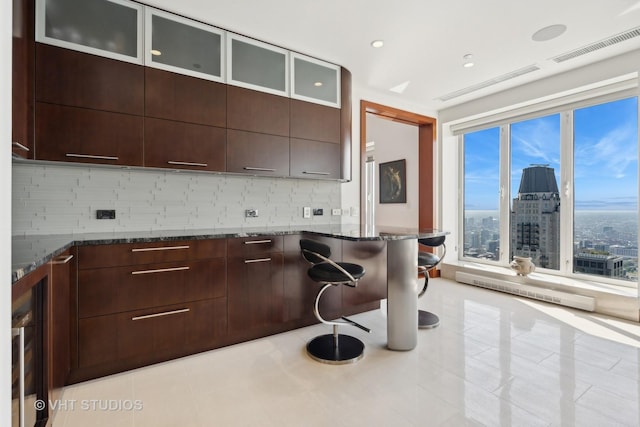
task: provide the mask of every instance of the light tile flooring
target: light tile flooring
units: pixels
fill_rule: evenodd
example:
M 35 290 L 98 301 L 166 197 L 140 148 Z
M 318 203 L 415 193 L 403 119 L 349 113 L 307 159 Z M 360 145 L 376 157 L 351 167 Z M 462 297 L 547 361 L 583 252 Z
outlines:
M 420 306 L 440 315 L 441 325 L 433 330 L 420 330 L 417 349 L 403 353 L 385 349 L 386 321 L 383 309 L 353 316 L 374 330 L 370 335 L 350 326 L 340 329 L 365 341 L 365 357 L 356 364 L 339 366 L 324 365 L 311 360 L 303 349 L 308 338 L 329 332 L 329 327 L 318 325 L 68 387 L 64 394 L 66 409 L 60 411 L 54 423 L 55 427 L 102 426 L 410 426 L 640 426 L 640 325 L 459 284 L 443 279 L 433 279 Z

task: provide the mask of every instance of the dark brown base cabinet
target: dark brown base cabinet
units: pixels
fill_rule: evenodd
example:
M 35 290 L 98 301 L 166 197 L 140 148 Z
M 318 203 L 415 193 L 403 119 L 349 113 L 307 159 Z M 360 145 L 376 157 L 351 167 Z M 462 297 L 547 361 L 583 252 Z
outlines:
M 257 237 L 95 245 L 78 245 L 77 287 L 72 287 L 70 313 L 72 327 L 69 383 L 78 382 L 317 323 L 313 310 L 314 300 L 320 286 L 307 277 L 308 264 L 300 255 L 299 243 L 300 235 Z M 329 289 L 321 301 L 320 310 L 326 318 L 335 318 L 378 308 L 382 298 L 386 298 L 386 247 L 383 242 L 351 242 L 319 236 L 310 236 L 331 245 L 333 259 L 343 259 L 364 264 L 367 274 L 357 289 L 345 289 L 341 286 Z

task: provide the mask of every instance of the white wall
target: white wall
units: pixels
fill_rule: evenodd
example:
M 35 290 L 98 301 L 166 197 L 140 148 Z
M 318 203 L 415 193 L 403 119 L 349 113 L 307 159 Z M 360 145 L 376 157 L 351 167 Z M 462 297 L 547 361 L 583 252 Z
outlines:
M 230 227 L 277 226 L 340 223 L 341 216 L 331 216 L 331 209 L 341 207 L 340 182 L 333 181 L 252 177 L 168 171 L 111 168 L 58 164 L 16 163 L 13 168 L 13 235 L 92 232 L 204 229 Z M 96 209 L 116 209 L 116 220 L 96 220 Z M 304 219 L 301 212 L 304 206 L 323 209 L 324 215 Z M 258 209 L 258 218 L 245 218 L 245 209 Z
M 382 225 L 414 228 L 418 226 L 419 209 L 418 200 L 419 195 L 418 176 L 418 127 L 410 125 L 383 119 L 371 114 L 367 114 L 366 132 L 367 142 L 374 141 L 375 145 L 374 151 L 367 152 L 367 156 L 372 155 L 375 161 L 376 178 L 375 211 L 375 225 Z M 406 189 L 407 203 L 380 204 L 380 183 L 379 164 L 400 159 L 406 159 Z
M 9 147 L 11 142 L 11 75 L 12 23 L 12 1 L 1 1 L 0 6 L 0 109 L 4 114 L 0 114 L 0 146 L 4 146 L 0 151 L 0 200 L 3 207 L 0 211 L 0 277 L 5 277 L 5 281 L 0 282 L 0 425 L 5 426 L 11 425 L 11 349 L 10 345 L 11 307 L 10 266 L 11 262 L 11 196 L 11 156 Z

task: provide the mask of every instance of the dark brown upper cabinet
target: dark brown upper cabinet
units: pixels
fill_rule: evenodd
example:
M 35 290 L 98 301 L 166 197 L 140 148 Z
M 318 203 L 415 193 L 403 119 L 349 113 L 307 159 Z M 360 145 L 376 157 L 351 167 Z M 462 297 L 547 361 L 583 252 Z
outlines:
M 153 118 L 145 118 L 144 133 L 144 165 L 150 167 L 224 172 L 226 156 L 226 129 L 222 128 Z
M 227 128 L 232 129 L 248 131 L 288 137 L 290 122 L 289 118 L 290 110 L 290 99 L 282 96 L 265 93 L 229 85 L 227 88 Z
M 143 154 L 143 117 L 88 109 L 36 102 L 36 118 L 35 143 L 36 159 L 58 161 L 92 163 L 119 165 L 142 166 Z
M 329 179 L 340 179 L 340 145 L 331 143 L 290 138 L 290 176 L 302 178 Z
M 62 48 L 43 44 L 36 44 L 36 100 L 42 102 L 114 112 L 138 115 L 144 115 L 144 68 L 138 65 Z
M 145 67 L 145 116 L 167 119 L 211 126 L 226 127 L 227 90 L 224 84 L 162 70 Z
M 34 28 L 33 1 L 27 0 L 13 0 L 12 71 L 12 153 L 20 157 L 32 159 L 34 154 L 33 145 L 33 83 L 34 63 L 33 59 L 34 43 Z
M 291 138 L 297 138 L 340 144 L 340 109 L 298 100 L 291 100 L 290 125 L 290 134 Z
M 289 139 L 285 137 L 227 129 L 227 170 L 228 172 L 281 177 L 289 175 Z

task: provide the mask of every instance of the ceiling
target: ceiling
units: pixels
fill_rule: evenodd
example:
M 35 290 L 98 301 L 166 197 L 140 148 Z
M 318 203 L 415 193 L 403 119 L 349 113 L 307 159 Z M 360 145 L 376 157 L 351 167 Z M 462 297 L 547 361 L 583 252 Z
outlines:
M 203 21 L 219 27 L 338 64 L 350 70 L 356 86 L 391 99 L 397 98 L 399 103 L 417 105 L 434 111 L 640 48 L 640 0 L 411 0 L 232 0 L 142 0 L 147 4 Z M 555 62 L 552 58 L 620 34 L 635 30 L 627 39 L 562 62 Z M 555 24 L 564 24 L 568 29 L 557 38 L 546 41 L 533 41 L 532 36 L 537 30 Z M 474 66 L 470 68 L 463 67 L 463 57 L 472 53 Z M 395 93 L 388 90 L 409 81 L 404 93 Z M 377 49 L 369 44 L 378 39 L 384 40 L 384 47 Z M 440 99 L 459 91 L 470 92 L 444 101 Z M 508 79 L 504 78 L 527 70 L 533 71 Z

